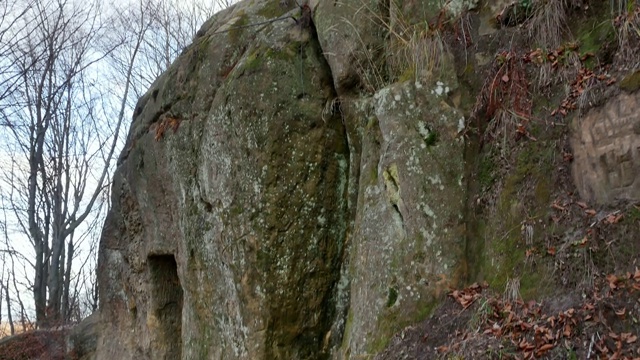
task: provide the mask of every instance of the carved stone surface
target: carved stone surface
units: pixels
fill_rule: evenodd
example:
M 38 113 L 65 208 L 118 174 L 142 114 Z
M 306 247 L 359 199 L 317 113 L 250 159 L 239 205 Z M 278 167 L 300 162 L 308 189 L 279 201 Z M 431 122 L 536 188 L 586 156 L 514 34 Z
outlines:
M 584 199 L 601 203 L 609 203 L 618 199 L 633 200 L 640 200 L 640 166 L 640 110 L 640 92 L 632 94 L 623 93 L 610 100 L 604 106 L 591 110 L 585 117 L 575 119 L 571 142 L 574 154 L 573 175 L 575 183 L 581 195 Z

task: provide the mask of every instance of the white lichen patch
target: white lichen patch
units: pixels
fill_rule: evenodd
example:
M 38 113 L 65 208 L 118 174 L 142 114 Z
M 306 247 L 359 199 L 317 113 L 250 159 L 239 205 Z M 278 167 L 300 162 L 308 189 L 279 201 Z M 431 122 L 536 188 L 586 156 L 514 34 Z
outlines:
M 434 176 L 428 176 L 427 178 L 430 182 L 433 185 L 439 184 L 438 185 L 442 184 L 442 181 L 438 173 Z
M 381 110 L 386 108 L 387 106 L 387 101 L 390 94 L 390 89 L 388 88 L 383 88 L 374 94 L 373 98 L 377 101 L 376 105 L 377 111 L 381 111 Z
M 365 190 L 365 196 L 370 197 L 374 197 L 379 195 L 381 191 L 380 187 L 376 185 L 370 185 L 372 186 L 367 186 Z
M 434 175 L 436 176 L 428 176 L 427 179 L 430 183 L 432 185 L 437 186 L 438 189 L 442 191 L 443 189 L 444 191 L 444 186 L 439 174 Z
M 423 121 L 419 121 L 421 122 L 418 122 L 418 130 L 419 134 L 424 138 L 422 139 L 426 139 L 430 136 L 431 132 L 431 131 Z
M 458 123 L 457 132 L 460 133 L 464 130 L 466 125 L 465 124 L 465 119 L 466 118 L 463 117 L 459 118 Z
M 445 8 L 446 10 L 452 18 L 456 18 L 465 11 L 475 9 L 478 4 L 478 0 L 451 0 L 446 3 Z
M 407 160 L 406 165 L 408 171 L 414 173 L 421 174 L 422 170 L 420 166 L 420 160 L 419 156 L 415 153 L 415 149 L 412 148 L 411 153 Z M 420 149 L 424 149 L 426 146 L 423 141 L 420 145 Z
M 436 237 L 434 232 L 432 231 L 427 230 L 423 228 L 420 229 L 420 230 L 424 238 L 427 240 L 426 245 L 429 247 L 431 247 Z
M 417 207 L 418 210 L 423 212 L 426 215 L 431 218 L 436 219 L 437 217 L 435 213 L 428 204 L 424 203 L 422 204 L 418 204 Z
M 436 83 L 436 87 L 433 89 L 432 89 L 431 93 L 436 95 L 438 96 L 442 96 L 447 94 L 450 92 L 450 88 L 440 81 L 437 81 Z

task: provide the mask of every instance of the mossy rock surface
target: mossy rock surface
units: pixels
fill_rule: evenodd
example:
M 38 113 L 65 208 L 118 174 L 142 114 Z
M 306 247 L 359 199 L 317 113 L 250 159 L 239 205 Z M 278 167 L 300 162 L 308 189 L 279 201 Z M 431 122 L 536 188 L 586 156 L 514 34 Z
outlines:
M 506 26 L 481 36 L 476 25 L 503 0 L 482 4 L 481 15 L 462 11 L 478 4 L 474 1 L 449 1 L 443 10 L 441 1 L 380 2 L 371 0 L 313 1 L 300 9 L 291 2 L 246 0 L 214 16 L 177 60 L 139 101 L 113 183 L 112 203 L 101 240 L 99 277 L 103 328 L 96 355 L 98 359 L 153 359 L 180 352 L 182 358 L 267 359 L 370 359 L 392 344 L 394 335 L 432 315 L 452 289 L 485 280 L 495 290 L 513 289 L 522 299 L 534 299 L 558 292 L 558 282 L 578 283 L 586 270 L 566 259 L 575 257 L 609 270 L 617 265 L 602 249 L 616 248 L 618 255 L 630 261 L 639 250 L 637 245 L 603 247 L 605 235 L 632 237 L 638 230 L 637 211 L 626 207 L 624 221 L 615 229 L 599 219 L 596 236 L 584 230 L 591 204 L 582 205 L 570 175 L 569 116 L 550 115 L 566 94 L 562 84 L 534 88 L 534 76 L 545 69 L 521 60 L 523 80 L 508 76 L 495 77 L 496 69 L 513 63 L 495 61 L 508 49 L 518 62 L 535 47 L 525 26 Z M 612 28 L 604 14 L 584 10 L 584 21 L 569 26 L 582 56 L 593 51 L 597 60 L 614 58 Z M 527 88 L 532 114 L 506 109 L 499 138 L 484 134 L 496 113 L 482 103 L 497 86 L 518 81 Z M 399 64 L 390 52 L 401 40 L 422 40 L 428 51 Z M 638 91 L 640 82 L 637 70 L 618 83 L 621 94 Z M 167 260 L 172 276 L 164 278 L 150 269 L 158 257 Z M 161 307 L 164 287 L 183 297 Z M 587 250 L 577 247 L 584 237 L 595 246 Z M 420 67 L 420 61 L 438 58 L 440 62 Z M 557 267 L 562 280 L 546 276 Z M 407 37 L 396 32 L 402 29 L 417 30 Z M 567 55 L 558 65 L 565 75 Z M 169 346 L 161 345 L 167 339 L 177 340 Z M 595 214 L 612 210 L 603 206 Z
M 619 87 L 624 90 L 628 92 L 634 92 L 640 89 L 640 70 L 627 74 L 620 82 Z

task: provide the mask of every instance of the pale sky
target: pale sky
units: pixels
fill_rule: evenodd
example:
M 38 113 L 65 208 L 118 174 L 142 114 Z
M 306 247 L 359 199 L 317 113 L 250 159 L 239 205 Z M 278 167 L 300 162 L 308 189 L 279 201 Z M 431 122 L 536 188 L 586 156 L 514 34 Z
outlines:
M 8 237 L 12 247 L 27 258 L 32 259 L 34 255 L 34 250 L 27 237 L 20 233 L 20 229 L 16 224 L 16 220 L 11 212 L 7 212 Z M 31 290 L 25 287 L 27 282 L 33 275 L 33 270 L 26 262 L 16 264 L 16 279 L 25 285 L 20 286 L 20 293 L 23 301 L 31 313 L 28 315 L 33 316 L 32 295 Z M 172 0 L 164 0 L 170 3 L 174 3 L 180 8 L 186 10 L 200 9 L 219 10 L 225 5 L 229 5 L 238 1 L 222 0 L 203 1 L 199 0 L 188 1 Z M 0 164 L 2 172 L 0 176 L 4 178 L 10 175 L 11 168 L 6 165 L 13 164 L 6 140 L 9 135 L 5 129 L 0 128 Z M 140 4 L 139 0 L 112 0 L 100 0 L 102 9 L 106 10 L 110 7 L 119 11 L 128 4 Z M 99 232 L 91 235 L 91 237 L 85 240 L 77 250 L 85 259 L 89 251 L 89 244 L 98 242 Z M 6 6 L 19 3 L 14 0 L 0 0 L 0 18 Z M 0 33 L 11 21 L 11 13 L 0 19 Z M 125 139 L 130 118 L 127 118 L 120 135 L 120 140 Z M 9 190 L 0 179 L 0 192 L 5 196 Z M 27 167 L 26 156 L 21 159 L 15 159 L 14 164 L 21 164 Z M 6 305 L 3 297 L 2 312 L 2 321 L 6 321 Z M 79 259 L 74 262 L 74 273 L 78 271 L 82 261 Z M 4 233 L 0 240 L 0 249 L 6 249 Z M 96 264 L 95 254 L 90 260 L 89 267 Z M 5 224 L 4 216 L 0 211 L 0 224 Z M 70 2 L 77 1 L 81 4 L 85 4 L 85 0 L 70 0 Z M 14 320 L 16 320 L 15 305 L 13 306 Z M 116 159 L 120 152 L 119 148 L 114 155 Z M 8 263 L 0 265 L 0 272 Z M 88 188 L 94 188 L 96 183 L 90 184 Z M 102 229 L 102 220 L 100 220 L 99 229 Z M 207 17 L 203 16 L 201 22 L 205 21 Z M 29 1 L 47 1 L 45 0 L 25 0 Z M 82 227 L 77 233 L 83 233 Z M 0 253 L 0 262 L 2 262 L 2 253 Z M 202 25 L 198 24 L 196 30 Z M 21 180 L 26 184 L 26 179 Z

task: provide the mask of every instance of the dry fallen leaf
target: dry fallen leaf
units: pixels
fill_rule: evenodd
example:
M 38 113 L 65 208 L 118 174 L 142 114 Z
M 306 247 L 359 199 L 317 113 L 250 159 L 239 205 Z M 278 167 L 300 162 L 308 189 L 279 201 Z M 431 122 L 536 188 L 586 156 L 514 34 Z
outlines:
M 574 242 L 573 245 L 576 246 L 584 247 L 586 244 L 588 240 L 589 239 L 585 236 L 579 241 Z
M 552 344 L 544 344 L 538 348 L 538 352 L 544 352 L 553 349 L 554 345 Z
M 635 335 L 631 335 L 630 333 L 630 336 L 629 336 L 624 340 L 628 343 L 633 343 L 637 341 L 637 336 Z
M 572 161 L 574 157 L 573 158 L 573 154 L 569 153 L 565 153 L 567 152 L 563 153 L 563 161 L 567 162 L 571 162 Z
M 619 222 L 623 217 L 623 214 L 619 213 L 621 214 L 609 214 L 606 218 L 606 222 L 610 224 L 615 224 Z

